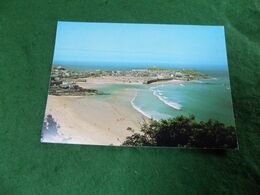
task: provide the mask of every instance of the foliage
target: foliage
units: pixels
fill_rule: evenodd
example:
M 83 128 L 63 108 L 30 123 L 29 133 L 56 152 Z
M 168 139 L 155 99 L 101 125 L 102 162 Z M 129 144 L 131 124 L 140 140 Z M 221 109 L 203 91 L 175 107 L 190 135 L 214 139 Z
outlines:
M 179 69 L 173 68 L 163 68 L 155 66 L 150 66 L 152 67 L 148 67 L 145 69 L 152 71 L 176 71 Z
M 154 71 L 168 71 L 179 72 L 185 74 L 191 75 L 195 77 L 199 77 L 208 78 L 208 75 L 205 74 L 191 69 L 185 69 L 169 68 L 164 68 L 153 66 L 152 67 L 148 67 L 147 70 Z
M 182 116 L 177 117 L 158 121 L 152 120 L 148 123 L 146 122 L 141 125 L 141 133 L 136 133 L 131 136 L 127 137 L 123 145 L 130 146 L 154 146 L 177 147 L 186 147 L 209 148 L 237 148 L 237 143 L 235 131 L 235 128 L 232 126 L 225 127 L 223 123 L 209 119 L 208 121 L 204 122 L 203 121 L 197 122 L 193 115 L 188 117 Z
M 51 114 L 48 114 L 45 118 L 45 120 L 43 124 L 42 134 L 54 135 L 54 136 L 58 134 L 58 128 L 60 128 L 60 127 L 54 119 Z

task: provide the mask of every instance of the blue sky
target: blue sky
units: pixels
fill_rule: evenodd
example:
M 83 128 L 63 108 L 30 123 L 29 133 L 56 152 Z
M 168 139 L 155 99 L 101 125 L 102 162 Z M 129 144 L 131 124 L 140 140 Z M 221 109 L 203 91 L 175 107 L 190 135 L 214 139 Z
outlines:
M 98 23 L 76 22 L 58 22 L 54 55 L 53 64 L 74 65 L 78 65 L 106 66 L 110 65 L 140 67 L 154 66 L 171 67 L 181 66 L 208 67 L 223 67 L 227 66 L 227 61 L 225 40 L 224 27 L 220 26 L 179 25 L 134 24 L 116 23 Z

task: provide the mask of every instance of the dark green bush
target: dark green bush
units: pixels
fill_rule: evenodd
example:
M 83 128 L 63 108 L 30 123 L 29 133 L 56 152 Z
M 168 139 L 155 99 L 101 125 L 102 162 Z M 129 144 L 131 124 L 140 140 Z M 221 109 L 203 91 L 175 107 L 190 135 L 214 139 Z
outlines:
M 237 148 L 237 141 L 235 132 L 235 128 L 232 126 L 226 126 L 222 123 L 218 121 L 209 119 L 208 121 L 204 122 L 203 121 L 197 122 L 193 115 L 188 117 L 180 116 L 173 118 L 158 121 L 152 120 L 149 123 L 145 122 L 141 127 L 141 133 L 136 133 L 131 136 L 127 137 L 123 145 L 130 146 L 154 146 L 177 147 L 186 147 L 209 148 Z

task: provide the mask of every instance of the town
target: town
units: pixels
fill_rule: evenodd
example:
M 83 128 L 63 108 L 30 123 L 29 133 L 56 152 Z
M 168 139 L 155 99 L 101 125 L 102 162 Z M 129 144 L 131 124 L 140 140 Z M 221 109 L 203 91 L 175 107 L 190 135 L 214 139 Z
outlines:
M 53 66 L 51 73 L 49 95 L 69 95 L 73 96 L 92 95 L 105 95 L 102 93 L 95 89 L 87 89 L 79 86 L 77 83 L 82 82 L 87 82 L 89 78 L 109 78 L 110 80 L 114 80 L 118 82 L 127 83 L 149 84 L 157 82 L 175 80 L 189 81 L 192 80 L 205 79 L 209 77 L 205 74 L 187 69 L 166 69 L 154 67 L 143 69 L 121 70 L 114 71 L 108 70 L 97 70 L 91 71 L 77 70 L 73 70 L 67 69 L 61 66 Z

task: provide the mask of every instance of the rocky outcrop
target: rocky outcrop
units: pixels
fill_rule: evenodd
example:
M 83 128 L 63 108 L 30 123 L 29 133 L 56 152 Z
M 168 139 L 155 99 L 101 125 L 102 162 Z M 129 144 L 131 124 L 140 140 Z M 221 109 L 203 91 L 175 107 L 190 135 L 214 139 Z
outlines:
M 59 86 L 51 86 L 49 90 L 49 95 L 66 96 L 81 96 L 90 95 L 94 95 L 101 94 L 95 89 L 87 89 L 80 87 L 77 85 L 75 85 L 75 86 L 67 88 L 63 88 Z

